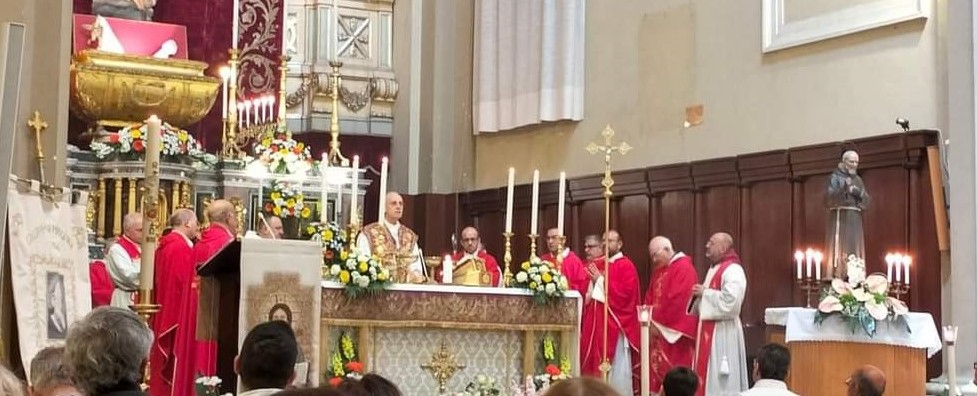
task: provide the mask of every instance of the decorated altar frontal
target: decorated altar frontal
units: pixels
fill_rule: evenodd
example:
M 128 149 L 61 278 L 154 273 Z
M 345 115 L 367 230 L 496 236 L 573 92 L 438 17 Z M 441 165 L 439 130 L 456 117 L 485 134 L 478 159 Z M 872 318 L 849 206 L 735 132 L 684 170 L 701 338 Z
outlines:
M 494 378 L 503 395 L 509 394 L 513 381 L 522 383 L 527 375 L 544 374 L 544 340 L 551 339 L 556 353 L 570 363 L 572 375 L 577 375 L 580 313 L 582 305 L 579 293 L 571 291 L 551 304 L 537 305 L 530 291 L 522 289 L 432 285 L 395 284 L 379 294 L 348 300 L 340 283 L 325 281 L 322 285 L 321 357 L 324 382 L 334 377 L 336 365 L 349 367 L 344 348 L 352 347 L 363 372 L 375 372 L 393 380 L 406 395 L 453 394 L 462 390 L 479 375 Z M 353 344 L 344 346 L 340 340 L 344 333 Z

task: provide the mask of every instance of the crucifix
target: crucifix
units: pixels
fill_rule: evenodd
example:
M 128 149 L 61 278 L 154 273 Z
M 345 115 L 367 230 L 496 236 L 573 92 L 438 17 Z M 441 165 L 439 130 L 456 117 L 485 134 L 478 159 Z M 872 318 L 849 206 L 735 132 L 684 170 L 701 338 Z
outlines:
M 625 154 L 633 148 L 625 141 L 616 146 L 611 143 L 616 132 L 608 124 L 600 134 L 604 139 L 604 145 L 599 145 L 593 142 L 589 143 L 585 148 L 590 154 L 604 153 L 604 162 L 605 166 L 604 175 L 601 184 L 604 188 L 603 194 L 605 207 L 604 253 L 608 252 L 607 237 L 610 230 L 610 199 L 613 195 L 612 190 L 614 183 L 611 170 L 611 161 L 613 153 Z M 603 379 L 606 383 L 612 366 L 608 356 L 608 344 L 606 336 L 609 324 L 609 301 L 604 301 L 604 332 L 602 362 L 599 367 Z M 603 289 L 605 293 L 605 300 L 609 300 L 608 286 L 609 282 L 609 271 L 610 263 L 606 261 L 603 276 Z
M 445 340 L 442 339 L 440 348 L 433 354 L 430 361 L 420 366 L 423 369 L 429 371 L 438 384 L 439 388 L 439 394 L 444 396 L 447 383 L 457 371 L 465 368 L 465 365 L 457 364 L 454 355 L 450 353 Z
M 33 130 L 36 143 L 36 150 L 37 156 L 36 156 L 38 163 L 40 175 L 40 180 L 42 184 L 46 183 L 43 163 L 45 158 L 42 150 L 43 146 L 41 138 L 42 133 L 48 126 L 47 122 L 41 119 L 39 111 L 35 110 L 33 113 L 33 117 L 27 123 L 29 127 Z

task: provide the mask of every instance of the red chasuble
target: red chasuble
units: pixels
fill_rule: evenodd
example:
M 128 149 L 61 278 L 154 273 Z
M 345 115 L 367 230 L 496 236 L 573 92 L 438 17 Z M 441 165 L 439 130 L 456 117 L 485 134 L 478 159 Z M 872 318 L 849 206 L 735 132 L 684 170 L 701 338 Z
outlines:
M 576 290 L 582 294 L 588 290 L 590 279 L 582 260 L 572 251 L 567 248 L 567 254 L 560 265 L 560 269 L 563 275 L 567 278 L 568 284 L 570 290 Z M 551 253 L 547 253 L 541 256 L 541 259 L 555 264 L 557 263 L 555 256 Z
M 108 305 L 111 303 L 111 299 L 114 287 L 114 284 L 107 270 L 104 260 L 95 260 L 90 263 L 89 271 L 92 290 L 92 308 Z
M 489 286 L 498 286 L 501 276 L 499 264 L 495 258 L 484 250 L 479 250 L 476 255 L 478 258 L 484 261 L 485 268 L 491 278 L 491 282 Z M 452 260 L 457 266 L 458 262 L 466 255 L 463 250 L 452 255 Z M 441 282 L 442 270 L 438 269 L 435 277 L 438 282 Z
M 185 292 L 190 289 L 190 285 L 194 278 L 195 265 L 192 259 L 192 248 L 184 235 L 174 231 L 162 237 L 159 241 L 155 256 L 154 290 L 156 303 L 160 305 L 160 310 L 153 318 L 153 330 L 156 337 L 153 347 L 150 352 L 150 366 L 151 370 L 149 394 L 153 396 L 170 396 L 172 387 L 175 361 L 174 348 L 177 331 L 180 327 L 180 312 Z
M 179 325 L 176 332 L 174 353 L 177 358 L 174 372 L 173 389 L 172 396 L 194 396 L 194 382 L 198 374 L 205 376 L 214 376 L 216 369 L 216 343 L 211 340 L 200 341 L 196 339 L 199 292 L 199 278 L 194 273 L 194 278 L 188 285 L 182 298 L 183 302 L 178 321 Z M 202 233 L 200 240 L 192 249 L 192 261 L 194 265 L 194 271 L 205 263 L 235 238 L 233 233 L 224 226 L 213 222 L 208 229 Z
M 698 328 L 696 344 L 697 346 L 693 361 L 693 368 L 695 372 L 699 377 L 700 385 L 696 393 L 697 396 L 704 396 L 707 378 L 707 374 L 711 350 L 716 321 L 712 320 L 703 320 Z M 718 290 L 722 290 L 722 278 L 725 270 L 733 264 L 741 262 L 739 256 L 731 247 L 717 265 L 719 266 L 707 287 L 711 289 Z
M 650 287 L 644 299 L 644 304 L 652 306 L 652 319 L 655 324 L 682 335 L 676 342 L 670 343 L 661 335 L 652 338 L 650 362 L 641 362 L 650 365 L 651 381 L 651 393 L 660 393 L 664 376 L 672 367 L 679 366 L 691 367 L 695 350 L 695 339 L 699 318 L 686 312 L 686 305 L 692 296 L 691 289 L 699 280 L 691 258 L 681 253 L 677 253 L 668 265 L 660 266 L 653 270 Z
M 592 376 L 601 376 L 599 366 L 603 360 L 604 336 L 607 340 L 607 351 L 609 360 L 613 365 L 616 345 L 622 330 L 631 350 L 631 358 L 635 391 L 640 389 L 640 354 L 638 348 L 640 337 L 637 315 L 637 306 L 640 299 L 640 284 L 635 265 L 627 256 L 619 255 L 613 259 L 609 268 L 608 296 L 610 311 L 607 330 L 604 334 L 604 304 L 592 299 L 583 307 L 580 346 L 581 374 Z M 603 274 L 604 260 L 598 259 L 594 264 Z

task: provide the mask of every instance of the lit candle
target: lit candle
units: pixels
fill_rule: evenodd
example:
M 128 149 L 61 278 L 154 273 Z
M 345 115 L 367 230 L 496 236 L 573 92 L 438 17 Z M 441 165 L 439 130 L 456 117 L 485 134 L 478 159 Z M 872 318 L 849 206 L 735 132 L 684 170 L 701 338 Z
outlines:
M 350 220 L 351 224 L 360 224 L 357 214 L 358 214 L 356 206 L 357 204 L 357 199 L 358 181 L 359 175 L 358 171 L 359 165 L 359 156 L 357 155 L 353 157 L 352 168 L 352 172 L 353 172 L 351 189 L 350 208 Z
M 902 268 L 903 256 L 897 252 L 893 257 L 895 277 L 895 282 L 900 282 L 901 280 Z
M 332 42 L 335 47 L 334 50 L 334 60 L 339 60 L 340 49 L 338 31 L 338 26 L 340 22 L 340 18 L 338 10 L 337 0 L 333 0 L 332 3 L 333 13 L 334 17 L 332 29 L 333 37 Z
M 155 115 L 151 115 L 146 122 L 147 128 L 145 159 L 145 173 L 147 186 L 158 186 L 159 163 L 161 150 L 161 120 Z M 143 250 L 150 253 L 141 259 L 140 278 L 140 288 L 147 291 L 153 289 L 155 265 L 152 252 L 156 249 L 156 238 L 148 238 L 152 224 L 148 219 L 144 223 L 143 227 L 144 233 L 147 237 L 142 242 L 141 246 Z M 156 180 L 150 183 L 150 179 Z
M 539 189 L 539 170 L 534 170 L 533 178 L 532 191 L 531 225 L 530 232 L 531 235 L 536 235 L 538 228 L 538 211 Z
M 249 126 L 251 123 L 251 110 L 253 102 L 251 100 L 247 100 L 245 101 L 244 102 L 244 114 L 245 126 Z
M 219 68 L 219 74 L 223 81 L 222 88 L 222 119 L 227 122 L 228 114 L 228 106 L 229 100 L 228 95 L 229 90 L 228 83 L 230 79 L 230 69 L 226 66 Z
M 566 189 L 566 177 L 565 172 L 560 172 L 559 187 L 558 191 L 559 196 L 558 201 L 558 235 L 564 235 L 564 220 L 565 212 L 564 212 Z
M 320 199 L 320 223 L 324 224 L 328 221 L 327 214 L 327 201 L 328 197 L 327 190 L 327 177 L 328 167 L 327 154 L 323 152 L 320 164 L 320 173 L 321 175 L 320 180 L 321 184 Z
M 813 265 L 813 258 L 814 254 L 812 249 L 808 248 L 805 253 L 806 259 L 806 277 L 810 278 L 813 274 L 812 275 Z
M 910 267 L 912 260 L 910 256 L 906 255 L 907 256 L 903 256 L 903 261 L 905 272 L 905 278 L 904 282 L 907 287 L 910 283 Z
M 241 102 L 237 102 L 236 106 L 237 108 L 237 122 L 238 126 L 242 126 L 243 124 L 244 110 L 244 104 Z
M 512 233 L 513 200 L 514 190 L 514 168 L 510 167 L 508 171 L 507 198 L 506 204 L 505 225 L 505 233 Z
M 798 280 L 803 279 L 803 267 L 804 253 L 799 250 L 795 252 L 794 257 L 796 264 L 797 269 L 796 274 Z
M 893 256 L 891 253 L 887 253 L 885 257 L 886 266 L 887 270 L 886 275 L 887 273 L 887 279 L 890 281 L 894 280 L 893 279 Z
M 388 161 L 388 157 L 383 157 L 381 161 L 380 184 L 380 190 L 378 214 L 378 221 L 385 221 L 385 196 L 387 192 Z
M 442 283 L 449 284 L 453 283 L 453 264 L 452 259 L 450 255 L 445 255 L 442 264 L 443 265 L 442 272 Z
M 239 5 L 239 0 L 233 0 L 232 20 L 232 49 L 238 49 L 239 29 L 239 12 L 240 14 Z
M 815 279 L 820 281 L 821 277 L 821 265 L 823 258 L 823 254 L 819 251 L 815 251 L 814 255 L 815 267 Z
M 274 96 L 269 94 L 268 102 L 269 100 L 268 118 L 268 122 L 272 122 L 275 118 L 274 117 L 277 100 L 278 99 Z

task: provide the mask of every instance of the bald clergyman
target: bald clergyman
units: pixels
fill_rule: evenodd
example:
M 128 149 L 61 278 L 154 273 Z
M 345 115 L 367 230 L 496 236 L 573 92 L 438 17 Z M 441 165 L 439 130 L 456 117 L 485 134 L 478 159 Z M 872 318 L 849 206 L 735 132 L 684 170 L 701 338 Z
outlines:
M 423 283 L 426 279 L 426 274 L 423 262 L 423 254 L 418 246 L 418 238 L 417 234 L 399 222 L 403 215 L 404 203 L 402 196 L 396 192 L 388 192 L 385 197 L 385 211 L 383 220 L 365 226 L 357 239 L 357 250 L 364 255 L 374 255 L 380 257 L 386 267 L 390 268 L 395 282 L 410 283 Z

